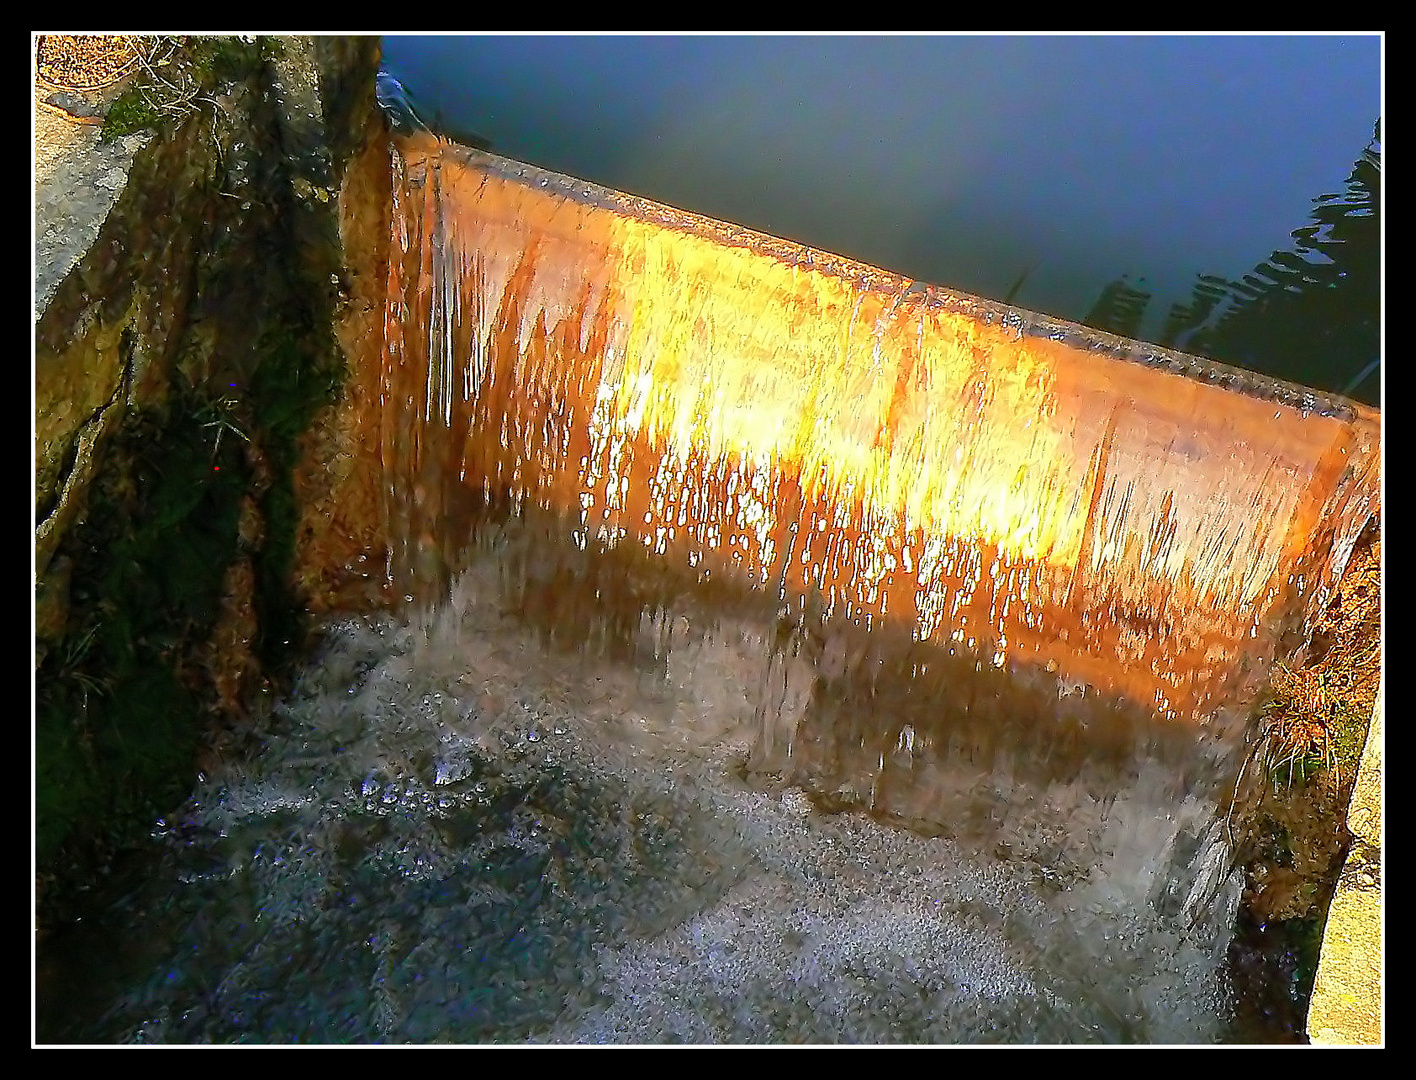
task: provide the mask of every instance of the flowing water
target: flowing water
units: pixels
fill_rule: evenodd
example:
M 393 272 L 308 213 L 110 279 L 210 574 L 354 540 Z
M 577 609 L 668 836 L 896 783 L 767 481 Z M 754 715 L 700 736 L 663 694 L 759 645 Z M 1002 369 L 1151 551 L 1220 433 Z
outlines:
M 102 1021 L 66 1036 L 128 1041 L 935 1042 L 1212 1042 L 1225 1038 L 1231 1006 L 1223 968 L 1241 885 L 1231 866 L 1224 813 L 1245 751 L 1245 717 L 1267 661 L 1329 590 L 1377 499 L 1378 417 L 1350 403 L 1044 320 L 446 144 L 423 133 L 395 143 L 382 337 L 347 395 L 369 467 L 354 469 L 342 506 L 378 506 L 390 613 L 331 621 L 319 656 L 262 730 L 259 756 L 223 762 L 154 835 L 158 866 L 114 908 L 128 956 Z
M 853 1042 L 1210 1042 L 1222 1037 L 1227 1009 L 1222 962 L 1238 895 L 1210 792 L 1188 791 L 1173 749 L 1154 744 L 1053 780 L 1026 779 L 1002 762 L 935 761 L 952 785 L 948 822 L 910 830 L 854 810 L 825 813 L 801 787 L 752 767 L 763 640 L 740 625 L 699 633 L 681 616 L 674 635 L 646 621 L 639 659 L 596 659 L 597 650 L 556 648 L 503 611 L 504 590 L 485 564 L 461 577 L 443 608 L 403 623 L 386 616 L 338 621 L 293 696 L 278 708 L 267 749 L 256 760 L 225 765 L 156 836 L 163 860 L 125 910 L 133 939 L 159 943 L 93 1037 L 138 1042 L 248 1041 Z

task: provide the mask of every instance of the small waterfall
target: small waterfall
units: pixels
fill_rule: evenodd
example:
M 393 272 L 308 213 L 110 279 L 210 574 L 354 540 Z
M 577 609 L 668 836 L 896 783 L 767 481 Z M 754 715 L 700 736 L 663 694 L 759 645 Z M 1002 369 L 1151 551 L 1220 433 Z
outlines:
M 1210 730 L 1241 713 L 1279 643 L 1323 604 L 1361 528 L 1378 509 L 1379 415 L 1339 399 L 912 282 L 860 264 L 418 135 L 394 152 L 393 243 L 377 412 L 364 421 L 380 448 L 392 594 L 405 600 L 439 598 L 489 530 L 517 529 L 521 562 L 510 576 L 511 602 L 555 637 L 605 636 L 631 652 L 644 613 L 731 608 L 773 627 L 761 706 L 763 760 L 791 755 L 807 699 L 839 705 L 863 679 L 866 698 L 908 694 L 914 719 L 893 703 L 881 730 L 865 735 L 863 707 L 818 723 L 814 743 L 857 742 L 878 760 L 908 725 L 920 751 L 960 735 L 998 744 L 1026 717 L 1052 742 L 1103 742 L 1168 722 Z
M 134 918 L 177 942 L 106 1019 L 110 1038 L 159 1040 L 408 1041 L 1212 1042 L 1224 1036 L 1223 956 L 1239 896 L 1223 826 L 1253 691 L 1333 587 L 1361 528 L 1378 509 L 1379 415 L 1347 401 L 1017 311 L 418 134 L 394 139 L 386 299 L 378 362 L 354 373 L 353 424 L 380 467 L 350 504 L 380 506 L 390 613 L 335 621 L 259 760 L 228 764 L 160 834 L 167 869 Z

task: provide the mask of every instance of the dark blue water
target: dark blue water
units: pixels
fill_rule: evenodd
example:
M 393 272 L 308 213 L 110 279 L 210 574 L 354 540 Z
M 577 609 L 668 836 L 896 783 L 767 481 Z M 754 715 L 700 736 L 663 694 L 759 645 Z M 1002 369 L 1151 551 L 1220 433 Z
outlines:
M 500 153 L 958 289 L 1147 340 L 1159 341 L 1331 390 L 1345 391 L 1379 354 L 1380 283 L 1379 196 L 1349 198 L 1348 183 L 1381 112 L 1382 39 L 1378 36 L 1186 37 L 384 37 L 385 66 L 409 86 L 431 118 L 456 135 L 487 140 Z M 1260 322 L 1215 334 L 1213 323 L 1236 301 L 1264 308 Z M 1296 316 L 1291 297 L 1276 305 L 1253 304 L 1257 288 L 1306 292 Z M 1379 371 L 1351 390 L 1377 402 Z M 1313 272 L 1272 263 L 1274 253 L 1297 255 Z M 1274 343 L 1272 324 L 1292 330 Z

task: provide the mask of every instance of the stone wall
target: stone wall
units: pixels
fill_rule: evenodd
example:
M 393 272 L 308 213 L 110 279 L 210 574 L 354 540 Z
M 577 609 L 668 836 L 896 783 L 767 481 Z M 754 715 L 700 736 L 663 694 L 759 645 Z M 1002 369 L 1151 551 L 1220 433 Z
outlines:
M 42 885 L 80 883 L 189 788 L 202 747 L 249 732 L 266 691 L 298 653 L 306 603 L 295 570 L 299 513 L 295 488 L 312 423 L 338 399 L 346 362 L 333 326 L 348 297 L 336 206 L 348 161 L 384 133 L 374 100 L 378 38 L 148 39 L 151 65 L 136 64 L 119 89 L 118 111 L 147 117 L 149 132 L 115 133 L 133 154 L 125 183 L 85 253 L 53 289 L 35 331 L 36 845 Z M 68 205 L 79 167 L 47 173 L 35 205 Z M 77 116 L 68 161 L 114 152 Z M 48 111 L 72 104 L 63 94 L 49 94 Z

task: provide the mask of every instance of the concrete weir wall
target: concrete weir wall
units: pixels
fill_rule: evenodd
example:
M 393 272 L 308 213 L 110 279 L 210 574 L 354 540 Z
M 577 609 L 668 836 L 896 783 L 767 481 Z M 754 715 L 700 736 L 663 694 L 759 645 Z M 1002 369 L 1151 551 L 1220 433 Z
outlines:
M 467 521 L 468 505 L 503 500 L 556 515 L 579 546 L 636 549 L 692 578 L 734 581 L 783 605 L 869 630 L 884 625 L 1019 674 L 1035 672 L 1121 698 L 1166 718 L 1200 721 L 1247 691 L 1280 640 L 1322 605 L 1363 525 L 1379 511 L 1380 413 L 1342 399 L 911 281 L 861 264 L 419 135 L 392 149 L 390 252 L 380 354 L 361 364 L 359 438 L 384 475 L 384 529 L 398 590 L 415 591 L 419 573 L 451 562 L 468 535 L 426 523 Z

